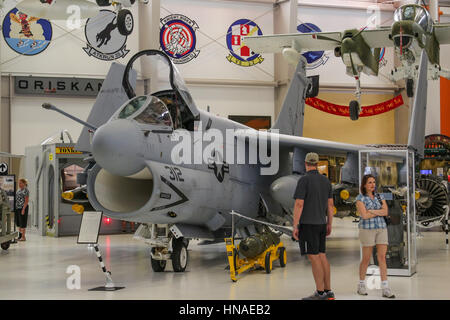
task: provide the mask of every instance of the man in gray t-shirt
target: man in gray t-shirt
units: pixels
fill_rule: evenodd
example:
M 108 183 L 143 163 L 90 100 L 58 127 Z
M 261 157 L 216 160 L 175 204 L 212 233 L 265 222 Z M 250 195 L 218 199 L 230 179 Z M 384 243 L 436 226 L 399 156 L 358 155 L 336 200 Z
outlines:
M 308 153 L 305 158 L 306 175 L 299 179 L 294 195 L 295 203 L 294 211 L 293 232 L 294 239 L 299 240 L 301 255 L 307 255 L 312 265 L 313 274 L 316 284 L 317 291 L 305 300 L 330 300 L 334 299 L 334 294 L 331 290 L 330 279 L 330 266 L 326 257 L 326 238 L 331 232 L 334 207 L 331 184 L 327 177 L 320 174 L 317 169 L 319 157 L 316 153 Z

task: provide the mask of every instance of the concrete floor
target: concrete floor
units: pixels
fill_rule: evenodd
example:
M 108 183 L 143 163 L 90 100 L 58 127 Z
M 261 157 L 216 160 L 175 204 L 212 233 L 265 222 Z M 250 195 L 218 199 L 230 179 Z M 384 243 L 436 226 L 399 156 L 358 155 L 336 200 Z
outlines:
M 49 238 L 40 236 L 34 231 L 30 230 L 27 241 L 12 245 L 8 251 L 0 252 L 0 299 L 176 299 L 248 299 L 252 300 L 265 299 L 281 299 L 286 300 L 299 299 L 314 292 L 314 284 L 309 263 L 306 258 L 300 256 L 297 243 L 292 242 L 289 238 L 283 237 L 288 256 L 287 268 L 279 268 L 277 262 L 271 274 L 267 274 L 263 271 L 253 271 L 242 274 L 236 284 L 231 281 L 226 267 L 227 263 L 224 244 L 217 244 L 206 246 L 199 246 L 197 241 L 191 241 L 189 248 L 190 261 L 186 273 L 173 273 L 170 261 L 165 273 L 154 273 L 151 269 L 148 250 L 144 242 L 133 240 L 130 234 L 107 236 L 100 236 L 99 242 L 106 266 L 112 271 L 113 278 L 117 286 L 123 286 L 127 288 L 114 292 L 91 292 L 87 290 L 104 284 L 104 277 L 101 271 L 94 251 L 86 245 L 78 245 L 76 237 Z M 419 272 L 412 277 L 390 277 L 391 288 L 399 299 L 450 299 L 450 251 L 445 250 L 444 232 L 423 232 L 424 237 L 418 240 Z M 368 297 L 360 297 L 354 292 L 358 281 L 359 251 L 359 242 L 357 238 L 357 225 L 349 218 L 344 219 L 335 219 L 333 232 L 327 243 L 328 256 L 331 264 L 332 286 L 338 299 L 381 299 L 381 290 L 371 290 Z M 65 272 L 70 265 L 79 265 L 81 272 L 81 290 L 69 290 L 66 286 L 67 277 L 71 276 Z

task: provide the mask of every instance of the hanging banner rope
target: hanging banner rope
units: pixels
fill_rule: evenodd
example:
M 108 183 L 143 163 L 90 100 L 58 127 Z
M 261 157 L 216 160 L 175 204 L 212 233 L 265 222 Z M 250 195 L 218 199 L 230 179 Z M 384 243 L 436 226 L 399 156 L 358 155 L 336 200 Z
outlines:
M 362 111 L 359 117 L 364 117 L 378 115 L 395 109 L 398 107 L 403 105 L 404 103 L 402 95 L 398 95 L 392 99 L 375 105 L 367 106 L 362 106 Z M 349 107 L 333 104 L 323 100 L 316 98 L 307 98 L 305 102 L 310 106 L 315 108 L 321 111 L 336 115 L 341 116 L 349 117 Z

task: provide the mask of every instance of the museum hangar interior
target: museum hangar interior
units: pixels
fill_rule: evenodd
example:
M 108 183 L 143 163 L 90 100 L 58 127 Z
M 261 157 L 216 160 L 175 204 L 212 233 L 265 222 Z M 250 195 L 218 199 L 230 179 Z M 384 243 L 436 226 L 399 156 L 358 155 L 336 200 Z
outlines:
M 294 191 L 305 172 L 305 153 L 318 153 L 317 169 L 332 184 L 333 222 L 326 249 L 331 268 L 331 286 L 338 300 L 382 299 L 380 274 L 376 252 L 371 258 L 366 278 L 368 296 L 357 295 L 361 254 L 358 226 L 363 218 L 356 204 L 363 175 L 371 173 L 388 206 L 386 263 L 390 286 L 398 300 L 450 299 L 450 250 L 448 242 L 450 185 L 450 1 L 315 0 L 127 0 L 114 2 L 98 0 L 0 0 L 2 31 L 0 51 L 0 228 L 0 299 L 31 299 L 262 300 L 298 300 L 314 291 L 310 260 L 300 254 L 298 242 L 293 240 Z

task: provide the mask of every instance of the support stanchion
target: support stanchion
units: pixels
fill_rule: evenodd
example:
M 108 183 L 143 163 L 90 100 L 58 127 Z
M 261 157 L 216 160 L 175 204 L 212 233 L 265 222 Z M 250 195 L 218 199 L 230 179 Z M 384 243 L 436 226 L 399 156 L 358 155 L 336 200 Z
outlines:
M 101 268 L 106 278 L 106 282 L 104 286 L 94 288 L 87 291 L 117 291 L 126 287 L 116 287 L 112 279 L 110 271 L 106 270 L 106 268 L 102 258 L 98 243 L 98 238 L 101 224 L 102 216 L 102 212 L 87 212 L 86 210 L 83 214 L 78 237 L 77 244 L 88 244 L 89 249 L 93 247 L 95 251 Z
M 87 290 L 90 291 L 115 291 L 125 288 L 123 287 L 116 287 L 113 281 L 111 276 L 111 272 L 106 270 L 106 268 L 104 264 L 98 244 L 95 244 L 94 247 L 100 266 L 106 278 L 106 282 L 105 286 L 98 287 L 91 289 Z

